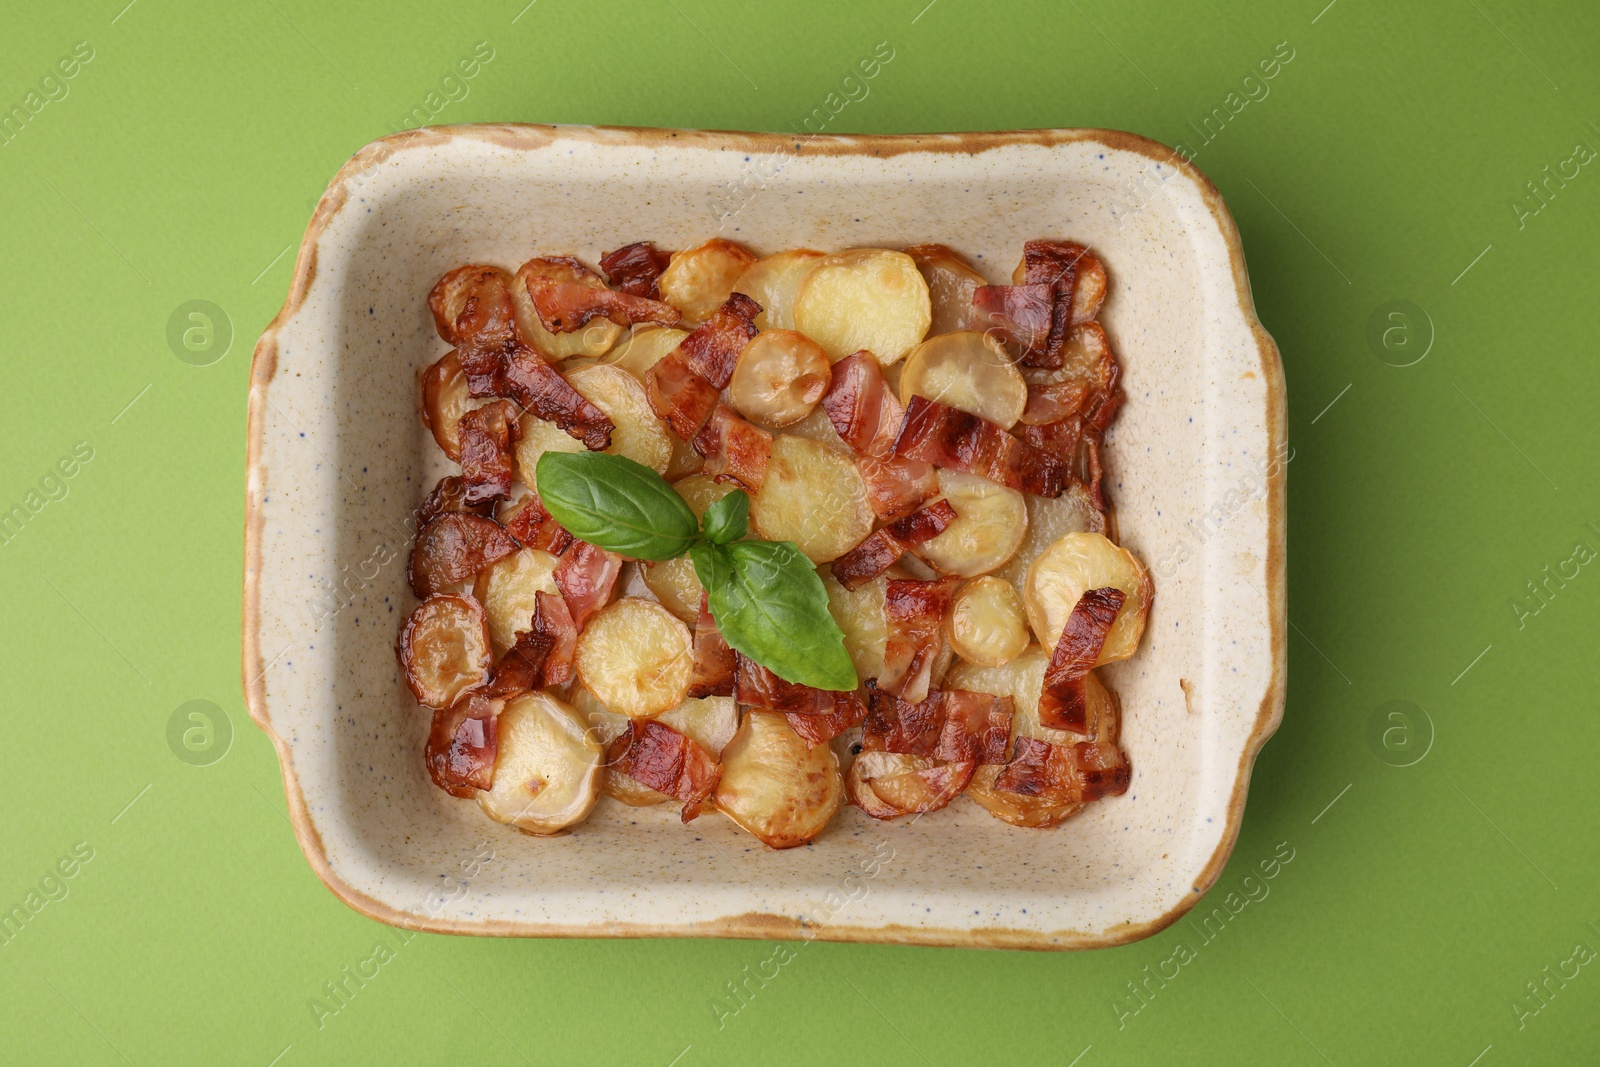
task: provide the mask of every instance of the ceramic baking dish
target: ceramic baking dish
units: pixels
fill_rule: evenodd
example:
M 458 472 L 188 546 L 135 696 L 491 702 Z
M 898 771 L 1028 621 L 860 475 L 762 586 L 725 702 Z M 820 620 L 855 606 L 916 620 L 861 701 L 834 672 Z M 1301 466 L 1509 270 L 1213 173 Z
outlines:
M 249 404 L 243 671 L 250 714 L 275 742 L 297 838 L 314 870 L 335 894 L 368 916 L 415 929 L 485 935 L 761 937 L 1029 948 L 1086 948 L 1130 942 L 1171 924 L 1216 880 L 1237 836 L 1253 759 L 1280 719 L 1285 679 L 1285 398 L 1278 351 L 1255 317 L 1237 230 L 1214 186 L 1171 150 L 1132 134 L 1086 129 L 940 135 L 795 138 L 770 134 L 507 125 L 431 128 L 390 136 L 365 147 L 334 178 L 305 233 L 286 304 L 255 347 Z M 1091 245 L 1112 278 L 1102 320 L 1121 356 L 1128 401 L 1109 438 L 1109 485 L 1123 541 L 1147 563 L 1158 590 L 1141 652 L 1105 671 L 1123 699 L 1132 788 L 1050 831 L 1010 828 L 965 799 L 923 819 L 879 823 L 848 807 L 812 846 L 774 853 L 714 813 L 680 826 L 673 805 L 635 810 L 606 799 L 577 831 L 547 840 L 521 836 L 430 785 L 420 756 L 429 721 L 403 685 L 392 649 L 397 626 L 413 602 L 404 577 L 411 514 L 446 465 L 417 417 L 416 372 L 443 353 L 424 299 L 444 270 L 473 261 L 513 268 L 534 254 L 574 253 L 587 260 L 634 239 L 680 249 L 720 234 L 760 252 L 946 242 L 1004 283 L 1029 237 L 1066 237 Z

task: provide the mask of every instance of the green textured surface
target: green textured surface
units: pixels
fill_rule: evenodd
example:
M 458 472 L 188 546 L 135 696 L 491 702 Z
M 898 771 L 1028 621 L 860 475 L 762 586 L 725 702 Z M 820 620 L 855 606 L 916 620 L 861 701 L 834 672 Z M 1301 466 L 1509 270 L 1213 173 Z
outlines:
M 111 0 L 8 11 L 0 52 L 0 106 L 18 105 L 80 40 L 95 54 L 0 150 L 3 510 L 20 503 L 79 441 L 94 452 L 0 551 L 0 636 L 10 748 L 1 782 L 0 907 L 25 910 L 0 943 L 0 1060 L 9 1063 L 707 1063 L 926 1062 L 1433 1064 L 1589 1063 L 1600 1052 L 1599 911 L 1594 707 L 1600 568 L 1576 562 L 1600 545 L 1595 399 L 1600 180 L 1592 163 L 1533 199 L 1524 184 L 1600 143 L 1600 12 L 1591 5 L 1305 3 L 982 5 L 966 0 L 813 3 L 767 14 L 712 0 L 352 5 L 283 0 L 217 5 Z M 307 1003 L 393 933 L 342 905 L 318 883 L 293 842 L 272 748 L 243 712 L 238 666 L 245 395 L 250 345 L 281 303 L 311 203 L 346 156 L 400 122 L 480 40 L 494 56 L 436 118 L 786 129 L 812 111 L 881 40 L 895 57 L 828 133 L 1104 126 L 1187 144 L 1227 198 L 1243 235 L 1261 318 L 1281 344 L 1290 392 L 1290 682 L 1284 725 L 1260 757 L 1239 847 L 1203 912 L 1234 890 L 1256 896 L 1209 941 L 1189 922 L 1125 949 L 1060 955 L 806 944 L 733 1015 L 724 988 L 775 952 L 763 942 L 411 939 L 336 1015 L 319 1018 Z M 166 327 L 176 307 L 200 298 L 222 306 L 236 334 L 224 358 L 200 368 L 174 358 Z M 189 700 L 213 701 L 233 726 L 232 750 L 209 766 L 180 762 L 168 742 L 168 717 Z M 1369 347 L 1369 319 L 1393 299 L 1424 308 L 1436 336 L 1421 363 L 1396 368 Z M 1424 708 L 1431 746 L 1384 729 L 1394 700 Z M 1267 83 L 1244 80 L 1282 42 L 1294 57 Z M 1244 879 L 1280 847 L 1294 856 L 1270 881 Z M 46 877 L 76 847 L 93 857 L 59 882 Z M 1214 107 L 1228 120 L 1208 145 L 1195 132 Z M 1572 561 L 1535 602 L 1526 586 Z

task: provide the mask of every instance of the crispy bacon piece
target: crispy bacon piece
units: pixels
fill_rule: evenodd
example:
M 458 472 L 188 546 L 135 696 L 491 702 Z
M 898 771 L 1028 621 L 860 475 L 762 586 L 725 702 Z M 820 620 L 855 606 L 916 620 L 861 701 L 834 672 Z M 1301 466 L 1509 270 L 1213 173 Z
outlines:
M 646 241 L 627 245 L 603 255 L 600 260 L 600 267 L 616 290 L 653 300 L 659 300 L 658 278 L 670 263 L 671 254 L 657 250 L 652 242 Z
M 820 401 L 831 423 L 842 439 L 860 455 L 884 459 L 891 455 L 905 415 L 905 410 L 889 388 L 878 360 L 869 352 L 863 350 L 850 355 L 833 366 L 831 385 Z
M 778 712 L 817 715 L 829 714 L 842 703 L 861 702 L 856 690 L 842 691 L 823 690 L 781 679 L 766 668 L 742 654 L 736 653 L 736 678 L 734 695 L 739 703 L 755 706 Z
M 859 544 L 832 563 L 832 574 L 845 588 L 852 590 L 882 574 L 897 562 L 912 546 L 924 543 L 941 533 L 957 518 L 956 513 L 948 501 L 940 499 L 916 512 L 870 534 Z
M 1014 711 L 1014 698 L 961 690 L 932 690 L 922 702 L 912 704 L 880 691 L 870 682 L 871 710 L 865 722 L 864 735 L 874 737 L 873 745 L 885 751 L 930 757 L 947 762 L 1004 763 Z
M 1040 285 L 978 286 L 972 296 L 974 323 L 991 329 L 1003 342 L 1008 342 L 1027 353 L 1044 351 L 1049 341 L 1054 303 L 1050 286 Z
M 887 582 L 885 609 L 887 628 L 884 671 L 877 681 L 878 688 L 907 702 L 918 703 L 925 699 L 929 691 L 933 667 L 943 647 L 943 621 L 956 585 L 962 580 L 954 577 L 927 581 L 895 578 Z
M 646 373 L 645 383 L 648 397 L 655 414 L 667 421 L 673 433 L 682 440 L 693 441 L 718 404 L 719 390 L 703 377 L 690 370 L 678 348 L 660 360 Z
M 676 309 L 658 300 L 628 292 L 607 289 L 597 273 L 572 257 L 539 257 L 525 264 L 519 273 L 542 325 L 552 333 L 569 333 L 578 330 L 596 317 L 607 318 L 621 327 L 648 322 L 664 326 L 675 326 L 682 316 Z
M 617 554 L 581 540 L 574 540 L 556 566 L 553 577 L 570 611 L 577 630 L 581 631 L 593 614 L 608 603 L 621 570 L 622 558 Z
M 540 418 L 553 422 L 592 451 L 602 451 L 609 447 L 613 425 L 609 417 L 584 397 L 538 354 L 518 344 L 505 355 L 496 380 L 496 393 L 510 398 Z
M 727 387 L 739 356 L 748 342 L 759 331 L 752 320 L 764 310 L 756 301 L 741 293 L 734 293 L 708 319 L 685 338 L 676 353 L 682 353 L 689 369 L 704 378 L 719 390 Z
M 1088 734 L 1086 677 L 1098 658 L 1108 633 L 1126 599 L 1126 594 L 1120 589 L 1106 587 L 1086 591 L 1080 598 L 1066 622 L 1046 668 L 1037 712 L 1042 726 Z
M 408 564 L 408 580 L 414 592 L 424 599 L 474 575 L 484 568 L 518 550 L 517 542 L 493 519 L 469 513 L 453 512 L 436 516 L 419 531 Z
M 524 547 L 535 548 L 560 556 L 572 543 L 574 538 L 544 507 L 535 492 L 529 495 L 523 504 L 505 524 L 505 529 Z
M 461 477 L 452 475 L 441 479 L 430 493 L 419 510 L 417 520 L 419 528 L 440 515 L 455 512 L 466 512 L 489 518 L 493 513 L 493 500 L 470 505 L 465 499 L 466 485 Z
M 529 630 L 518 632 L 516 643 L 495 663 L 489 684 L 484 691 L 493 696 L 506 697 L 515 693 L 564 684 L 571 681 L 578 628 L 563 598 L 540 590 L 536 595 L 536 607 Z
M 1018 737 L 1015 742 L 1012 757 L 996 777 L 993 788 L 998 791 L 1045 798 L 1058 803 L 1088 803 L 1106 796 L 1124 794 L 1131 780 L 1131 766 L 1125 755 L 1117 746 L 1105 743 L 1080 742 L 1070 746 L 1058 745 L 1027 737 Z
M 1023 427 L 1021 437 L 1031 446 L 1054 456 L 1067 466 L 1068 476 L 1087 487 L 1096 510 L 1104 512 L 1108 507 L 1103 488 L 1103 469 L 1101 461 L 1101 448 L 1103 444 L 1103 432 L 1093 427 L 1085 426 L 1080 418 L 1075 417 L 1044 425 Z
M 773 438 L 772 434 L 740 416 L 725 404 L 718 402 L 705 425 L 692 441 L 693 449 L 707 459 L 702 472 L 721 482 L 733 482 L 754 493 L 760 490 L 770 458 Z
M 826 743 L 863 721 L 867 714 L 867 704 L 855 693 L 840 693 L 831 711 L 819 714 L 793 712 L 785 713 L 786 723 L 811 747 Z
M 515 338 L 515 310 L 509 286 L 510 276 L 497 266 L 469 265 L 452 270 L 441 277 L 430 293 L 428 301 L 439 335 L 450 345 L 459 348 L 470 343 L 487 347 L 504 346 Z
M 425 764 L 434 783 L 452 796 L 467 799 L 473 798 L 479 790 L 492 788 L 497 752 L 497 718 L 506 701 L 478 691 L 464 696 L 449 708 L 435 711 L 425 751 Z
M 1061 460 L 1022 441 L 995 424 L 974 415 L 918 396 L 912 397 L 901 432 L 895 444 L 895 455 L 981 476 L 1018 490 L 1048 497 L 1059 496 L 1067 484 L 1068 469 Z
M 459 421 L 460 455 L 464 485 L 463 501 L 469 505 L 489 502 L 509 494 L 515 474 L 512 447 L 520 434 L 515 407 L 509 400 L 499 400 L 466 412 Z
M 869 504 L 879 520 L 892 521 L 910 513 L 938 494 L 939 488 L 936 469 L 930 464 L 919 460 L 903 460 L 892 457 L 883 459 L 867 456 L 857 456 L 855 464 L 866 485 Z
M 1083 784 L 1083 801 L 1088 802 L 1110 795 L 1123 795 L 1131 782 L 1131 766 L 1124 752 L 1116 745 L 1100 742 L 1079 742 L 1072 747 L 1073 758 Z
M 686 823 L 698 816 L 706 799 L 712 794 L 721 778 L 723 768 L 697 742 L 656 720 L 632 720 L 626 730 L 613 741 L 608 752 L 608 766 L 642 784 L 683 802 L 681 820 Z
M 714 696 L 731 696 L 734 692 L 736 664 L 735 654 L 722 635 L 709 609 L 707 597 L 703 596 L 694 631 L 694 664 L 688 696 L 695 698 Z

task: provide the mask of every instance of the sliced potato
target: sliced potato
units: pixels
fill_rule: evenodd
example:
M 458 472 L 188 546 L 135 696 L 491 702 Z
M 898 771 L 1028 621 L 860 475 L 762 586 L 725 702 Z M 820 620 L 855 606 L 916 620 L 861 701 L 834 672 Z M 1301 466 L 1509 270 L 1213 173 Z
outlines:
M 1026 737 L 1066 746 L 1083 740 L 1116 743 L 1120 735 L 1120 705 L 1093 670 L 1086 677 L 1088 734 L 1083 734 L 1041 726 L 1037 710 L 1050 655 L 1036 643 L 1007 663 L 997 667 L 982 667 L 968 663 L 959 663 L 951 669 L 945 682 L 952 688 L 1012 697 L 1015 707 L 1010 738 Z
M 784 428 L 784 434 L 802 437 L 824 444 L 848 454 L 851 450 L 832 424 L 825 410 L 820 405 L 808 415 L 799 421 Z
M 993 573 L 1021 590 L 1027 570 L 1044 549 L 1065 534 L 1085 531 L 1108 534 L 1106 516 L 1094 508 L 1088 488 L 1074 481 L 1058 498 L 1047 498 L 1029 494 L 1025 500 L 1028 517 L 1027 532 L 1016 553 Z
M 968 577 L 992 571 L 1004 564 L 1017 550 L 1026 535 L 1027 513 L 1024 494 L 979 476 L 940 468 L 938 473 L 941 495 L 956 512 L 957 518 L 939 534 L 915 548 L 914 552 L 944 574 Z
M 843 801 L 843 783 L 836 755 L 828 744 L 810 747 L 788 725 L 781 713 L 754 710 L 746 714 L 740 730 L 722 751 L 723 775 L 712 800 L 715 808 L 775 850 L 809 843 L 825 828 Z
M 755 260 L 755 256 L 738 245 L 720 238 L 714 238 L 698 247 L 674 253 L 668 266 L 657 281 L 661 299 L 679 310 L 689 324 L 702 323 L 714 313 L 730 296 L 738 279 Z
M 657 720 L 695 741 L 714 758 L 718 758 L 737 732 L 740 722 L 738 706 L 732 696 L 712 696 L 701 698 L 689 698 L 676 707 L 657 716 Z
M 514 283 L 509 286 L 514 305 L 517 330 L 525 341 L 552 362 L 559 362 L 577 356 L 598 357 L 608 352 L 626 332 L 624 328 L 604 317 L 597 317 L 576 331 L 564 333 L 552 333 L 545 328 L 536 311 L 527 287 L 528 276 L 548 270 L 547 265 L 536 259 L 524 264 L 517 273 Z M 604 289 L 604 281 L 597 275 L 583 275 L 572 279 Z
M 829 610 L 843 633 L 845 647 L 860 678 L 876 678 L 883 674 L 887 637 L 885 603 L 888 575 L 881 576 L 852 590 L 847 589 L 833 577 L 826 567 L 818 570 L 829 599 Z
M 1137 650 L 1153 595 L 1153 586 L 1147 571 L 1135 557 L 1100 534 L 1086 532 L 1066 534 L 1047 547 L 1028 569 L 1023 588 L 1024 604 L 1031 628 L 1042 646 L 1053 650 L 1068 618 L 1085 591 L 1112 586 L 1126 593 L 1126 600 L 1111 627 L 1095 666 L 1130 657 Z
M 748 266 L 735 284 L 734 290 L 749 296 L 764 308 L 754 321 L 759 329 L 794 329 L 793 305 L 800 286 L 813 267 L 826 256 L 823 252 L 797 248 L 765 257 Z
M 783 433 L 775 438 L 762 487 L 750 502 L 751 523 L 763 539 L 794 542 L 813 563 L 830 561 L 852 548 L 871 532 L 874 519 L 863 480 L 849 455 L 810 439 Z
M 964 584 L 953 598 L 946 622 L 946 627 L 951 647 L 963 660 L 976 665 L 991 667 L 1003 665 L 1022 653 L 1031 640 L 1021 599 L 1009 582 L 990 576 L 982 576 Z
M 515 643 L 517 633 L 530 629 L 538 592 L 560 594 L 552 575 L 559 561 L 555 555 L 538 549 L 523 548 L 480 572 L 475 583 L 474 594 L 483 607 L 495 653 L 502 653 Z
M 728 400 L 734 408 L 754 422 L 770 428 L 784 427 L 803 419 L 815 409 L 831 382 L 830 363 L 820 346 L 802 334 L 789 330 L 774 329 L 762 331 L 750 340 L 739 356 L 728 389 Z
M 626 716 L 609 711 L 591 692 L 581 685 L 574 685 L 571 690 L 570 700 L 573 707 L 588 724 L 588 737 L 609 754 L 610 744 L 628 729 L 631 720 Z M 641 807 L 665 803 L 671 798 L 614 768 L 608 758 L 602 771 L 600 787 L 602 793 L 630 806 Z
M 1048 796 L 1038 796 L 994 789 L 994 784 L 1002 769 L 1000 765 L 978 766 L 964 794 L 998 819 L 1015 826 L 1042 829 L 1056 826 L 1084 808 L 1082 800 Z
M 846 790 L 851 801 L 875 819 L 890 819 L 917 812 L 932 812 L 944 807 L 965 789 L 973 773 L 973 764 L 942 764 L 930 758 L 882 751 L 867 751 L 859 754 L 853 762 L 846 777 Z
M 825 257 L 816 263 L 801 285 L 794 304 L 795 328 L 819 343 L 834 363 L 860 350 L 869 350 L 885 367 L 899 360 L 926 336 L 932 318 L 928 287 L 912 258 L 904 253 L 880 249 L 854 249 Z
M 436 442 L 449 458 L 456 461 L 460 459 L 459 422 L 466 412 L 486 403 L 488 398 L 474 398 L 469 395 L 467 379 L 456 352 L 452 351 L 428 367 L 421 375 L 422 403 L 422 416 L 424 424 L 431 432 Z
M 684 330 L 650 325 L 635 326 L 629 337 L 607 355 L 604 362 L 627 371 L 642 382 L 646 373 L 659 360 L 679 346 L 688 333 Z
M 915 261 L 929 287 L 932 316 L 930 333 L 934 335 L 971 329 L 972 293 L 978 287 L 988 284 L 986 279 L 956 252 L 942 244 L 923 244 L 910 247 L 905 250 Z
M 582 442 L 572 437 L 555 424 L 529 413 L 522 416 L 519 422 L 519 438 L 514 447 L 515 461 L 519 479 L 528 487 L 537 491 L 535 476 L 538 459 L 547 451 L 574 453 L 585 451 L 585 447 Z
M 498 748 L 493 788 L 478 794 L 478 804 L 489 817 L 531 834 L 552 834 L 582 821 L 590 812 L 598 796 L 604 750 L 588 736 L 587 725 L 571 706 L 541 691 L 527 693 L 507 703 L 497 719 Z
M 997 338 L 974 330 L 933 336 L 916 347 L 906 359 L 898 381 L 901 403 L 908 403 L 914 394 L 983 418 L 1009 430 L 1021 416 L 1029 398 L 1027 383 Z
M 660 602 L 676 615 L 691 624 L 698 616 L 703 589 L 688 556 L 682 556 L 671 560 L 644 564 L 642 574 L 644 583 Z M 737 488 L 731 484 L 718 482 L 706 475 L 691 475 L 672 484 L 674 488 L 690 507 L 698 519 L 703 517 L 706 508 Z
M 612 712 L 633 717 L 650 717 L 681 704 L 687 694 L 693 662 L 692 635 L 685 623 L 660 604 L 632 597 L 619 599 L 592 616 L 579 637 L 574 660 L 578 678 Z
M 483 611 L 477 602 L 467 597 L 451 595 L 434 595 L 426 599 L 409 617 L 400 634 L 397 650 L 407 684 L 420 704 L 436 709 L 449 708 L 464 692 L 487 682 L 491 661 L 489 635 Z
M 585 365 L 565 372 L 564 376 L 575 389 L 608 416 L 614 424 L 611 445 L 605 451 L 610 454 L 622 455 L 662 473 L 666 472 L 673 449 L 673 442 L 666 423 L 656 415 L 644 387 L 637 378 L 618 367 L 601 363 Z

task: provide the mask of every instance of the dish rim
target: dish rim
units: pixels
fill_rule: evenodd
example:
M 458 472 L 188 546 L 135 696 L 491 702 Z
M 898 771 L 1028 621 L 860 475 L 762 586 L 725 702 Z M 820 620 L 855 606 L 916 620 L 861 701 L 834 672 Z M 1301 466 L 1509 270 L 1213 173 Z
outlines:
M 351 183 L 400 152 L 469 137 L 516 150 L 535 150 L 565 138 L 627 146 L 673 145 L 753 152 L 784 150 L 800 155 L 889 157 L 906 152 L 973 154 L 1010 145 L 1058 146 L 1088 140 L 1172 167 L 1194 181 L 1225 242 L 1241 312 L 1256 344 L 1265 384 L 1267 446 L 1280 452 L 1287 439 L 1285 380 L 1278 348 L 1257 317 L 1237 227 L 1217 187 L 1178 151 L 1138 134 L 1090 127 L 956 133 L 804 136 L 738 131 L 509 123 L 433 126 L 391 134 L 365 145 L 341 167 L 320 199 L 298 248 L 288 296 L 253 348 L 248 394 L 241 678 L 249 716 L 268 736 L 278 757 L 291 823 L 300 847 L 320 881 L 340 900 L 369 918 L 409 930 L 491 937 L 698 937 L 799 940 L 1041 950 L 1080 950 L 1123 945 L 1154 935 L 1182 918 L 1216 883 L 1237 842 L 1254 761 L 1282 720 L 1286 689 L 1286 464 L 1273 464 L 1267 476 L 1267 599 L 1272 668 L 1251 732 L 1244 741 L 1219 843 L 1194 880 L 1194 889 L 1162 915 L 1144 922 L 1118 924 L 1093 933 L 987 928 L 912 927 L 895 924 L 864 926 L 804 922 L 789 916 L 754 911 L 702 923 L 603 922 L 583 925 L 497 920 L 470 921 L 407 913 L 352 886 L 333 869 L 301 788 L 289 745 L 270 720 L 258 630 L 263 516 L 251 487 L 264 483 L 262 452 L 267 391 L 276 372 L 279 334 L 301 307 L 317 274 L 317 241 L 349 199 Z

